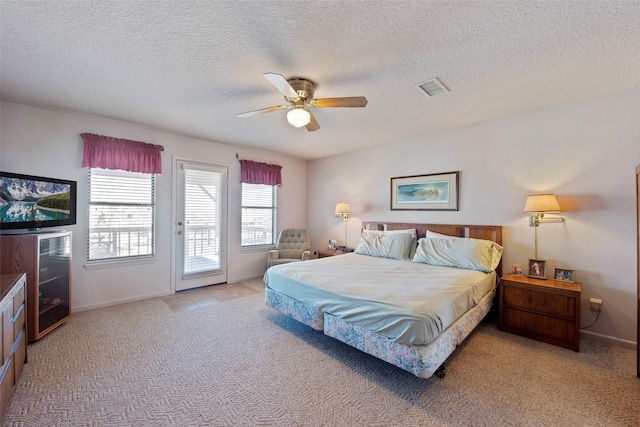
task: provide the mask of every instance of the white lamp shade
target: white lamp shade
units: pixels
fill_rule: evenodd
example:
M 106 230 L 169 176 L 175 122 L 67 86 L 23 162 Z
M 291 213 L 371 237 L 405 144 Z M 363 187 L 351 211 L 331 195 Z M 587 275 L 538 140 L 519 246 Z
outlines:
M 539 194 L 535 195 L 528 195 L 523 212 L 526 213 L 536 213 L 557 212 L 561 211 L 555 195 L 551 194 Z
M 340 202 L 336 204 L 335 213 L 337 215 L 339 215 L 350 214 L 351 212 L 349 203 L 345 202 Z
M 296 127 L 302 127 L 306 125 L 310 122 L 310 113 L 303 108 L 297 107 L 287 112 L 287 119 L 290 124 Z

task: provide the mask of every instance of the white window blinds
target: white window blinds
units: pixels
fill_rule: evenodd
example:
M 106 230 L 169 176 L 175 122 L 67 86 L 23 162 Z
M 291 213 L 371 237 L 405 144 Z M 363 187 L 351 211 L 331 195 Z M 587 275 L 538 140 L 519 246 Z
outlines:
M 276 187 L 268 185 L 242 183 L 242 228 L 241 235 L 242 247 L 249 247 L 275 244 L 276 214 Z
M 88 168 L 89 209 L 88 218 L 87 261 L 144 256 L 154 255 L 154 220 L 155 198 L 155 175 L 104 169 Z
M 200 169 L 196 166 L 190 165 L 184 165 L 185 218 L 184 231 L 184 252 L 183 275 L 186 276 L 214 271 L 221 268 L 222 252 L 221 244 L 224 231 L 223 211 L 226 207 L 223 198 L 223 190 L 226 185 L 226 172 L 222 170 L 218 171 L 213 168 L 206 168 Z

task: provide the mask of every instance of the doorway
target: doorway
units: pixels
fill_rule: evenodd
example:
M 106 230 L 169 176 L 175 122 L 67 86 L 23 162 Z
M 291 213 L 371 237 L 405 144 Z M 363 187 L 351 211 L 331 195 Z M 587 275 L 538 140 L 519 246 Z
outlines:
M 177 159 L 174 165 L 174 175 L 176 179 L 174 203 L 175 203 L 174 241 L 175 255 L 175 290 L 179 291 L 227 282 L 226 254 L 227 242 L 227 167 Z

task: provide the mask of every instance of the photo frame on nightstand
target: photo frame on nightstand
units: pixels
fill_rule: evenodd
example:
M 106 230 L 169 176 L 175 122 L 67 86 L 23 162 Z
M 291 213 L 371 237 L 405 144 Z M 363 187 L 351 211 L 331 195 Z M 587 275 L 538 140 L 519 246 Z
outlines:
M 541 260 L 529 259 L 528 277 L 542 279 L 546 279 L 546 260 Z
M 575 283 L 575 270 L 574 270 L 555 268 L 554 279 L 557 281 L 559 281 L 571 283 Z

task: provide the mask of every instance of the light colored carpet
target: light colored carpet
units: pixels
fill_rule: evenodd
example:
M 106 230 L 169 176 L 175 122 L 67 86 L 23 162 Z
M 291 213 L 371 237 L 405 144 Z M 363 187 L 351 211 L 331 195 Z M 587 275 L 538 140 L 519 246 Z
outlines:
M 498 331 L 493 324 L 483 323 L 450 358 L 445 379 L 421 379 L 323 335 L 265 306 L 263 292 L 211 306 L 173 313 L 160 298 L 78 313 L 64 326 L 29 347 L 29 357 L 3 425 L 8 426 L 441 426 L 631 426 L 640 424 L 640 379 L 635 377 L 635 351 L 584 339 L 579 353 Z

